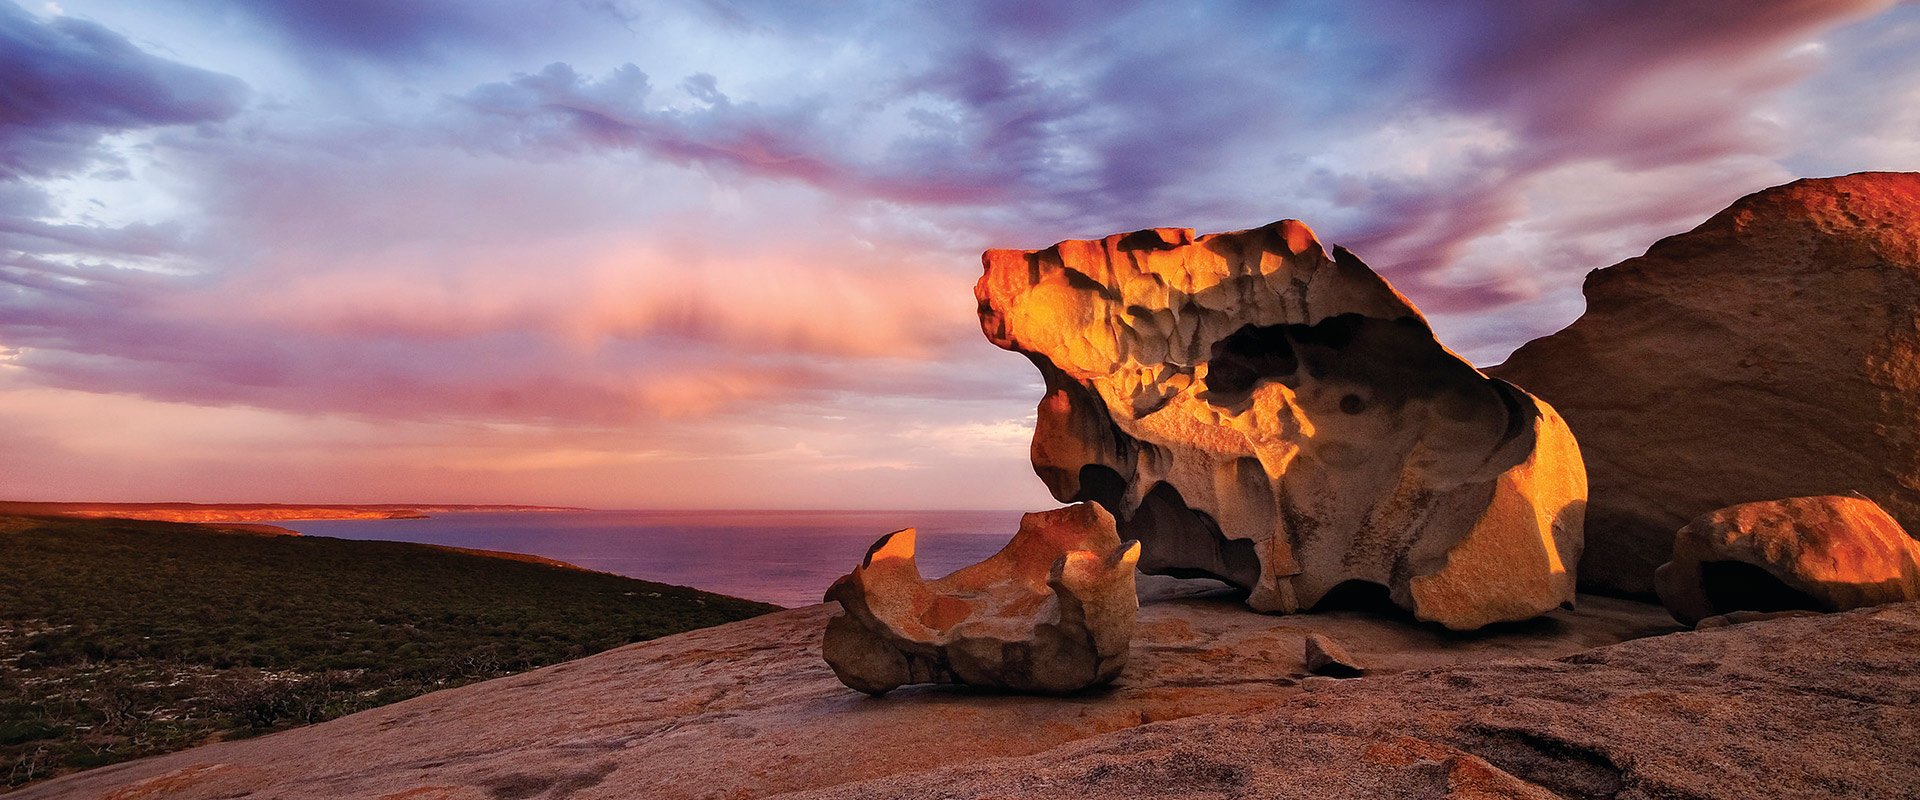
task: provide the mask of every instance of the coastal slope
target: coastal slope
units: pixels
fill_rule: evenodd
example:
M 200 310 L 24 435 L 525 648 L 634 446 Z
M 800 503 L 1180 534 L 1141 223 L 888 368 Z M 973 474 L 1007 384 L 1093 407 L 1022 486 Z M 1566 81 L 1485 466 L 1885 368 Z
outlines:
M 519 672 L 634 642 L 754 616 L 776 607 L 690 589 L 590 571 L 537 557 L 394 542 L 342 540 L 327 537 L 236 535 L 226 526 L 130 520 L 0 516 L 0 788 L 70 771 L 335 717 L 447 687 Z

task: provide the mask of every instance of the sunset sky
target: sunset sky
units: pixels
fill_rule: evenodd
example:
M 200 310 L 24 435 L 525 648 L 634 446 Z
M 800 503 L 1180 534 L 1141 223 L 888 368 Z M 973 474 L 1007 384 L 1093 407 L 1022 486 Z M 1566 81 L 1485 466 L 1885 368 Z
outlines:
M 1879 2 L 1323 2 L 1198 4 L 978 2 L 200 0 L 0 3 L 0 500 L 541 502 L 613 508 L 1043 508 L 1049 500 L 1025 461 L 1038 375 L 981 337 L 970 292 L 985 247 L 1029 247 L 1157 225 L 1231 231 L 1293 216 L 1368 260 L 1430 314 L 1444 341 L 1482 365 L 1578 316 L 1582 275 L 1692 226 L 1743 194 L 1797 177 L 1920 167 L 1920 5 Z

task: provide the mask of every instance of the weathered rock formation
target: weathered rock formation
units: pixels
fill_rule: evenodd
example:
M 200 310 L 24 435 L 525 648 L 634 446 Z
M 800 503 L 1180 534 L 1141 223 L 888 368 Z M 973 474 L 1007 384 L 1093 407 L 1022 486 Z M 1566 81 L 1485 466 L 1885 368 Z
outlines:
M 1771 612 L 1793 610 L 1839 611 L 1894 602 L 1920 600 L 1920 546 L 1879 505 L 1860 497 L 1819 496 L 1747 503 L 1715 511 L 1688 524 L 1675 537 L 1672 559 L 1656 571 L 1656 587 L 1663 602 L 1678 620 L 1691 625 L 1712 616 L 1744 611 Z
M 1096 504 L 1083 503 L 1047 512 L 1025 514 L 1018 531 L 1001 551 L 982 562 L 930 583 L 921 577 L 914 559 L 915 530 L 907 529 L 887 535 L 874 545 L 859 567 L 829 588 L 827 600 L 840 602 L 846 613 L 829 621 L 822 649 L 827 661 L 846 686 L 875 695 L 916 683 L 956 683 L 1029 692 L 1064 693 L 1111 681 L 1125 665 L 1138 607 L 1134 580 L 1139 544 L 1119 541 L 1112 516 Z
M 1837 178 L 1797 181 L 1743 198 L 1693 231 L 1658 241 L 1645 255 L 1590 274 L 1585 283 L 1588 310 L 1568 328 L 1523 346 L 1503 365 L 1487 370 L 1545 399 L 1564 415 L 1579 439 L 1592 485 L 1581 581 L 1594 589 L 1640 593 L 1653 589 L 1653 570 L 1669 556 L 1674 532 L 1697 516 L 1734 504 L 1785 497 L 1861 493 L 1881 504 L 1910 530 L 1920 530 L 1920 173 L 1864 173 Z
M 1378 584 L 1419 617 L 1459 629 L 1536 616 L 1572 599 L 1586 488 L 1579 450 L 1555 410 L 1503 381 L 1489 379 L 1439 344 L 1414 306 L 1352 254 L 1336 247 L 1330 258 L 1307 227 L 1291 219 L 1253 230 L 1196 237 L 1188 229 L 1156 229 L 1028 251 L 989 250 L 976 292 L 984 332 L 995 345 L 1028 355 L 1046 379 L 1031 452 L 1037 474 L 1062 501 L 1097 501 L 1119 517 L 1121 535 L 1143 541 L 1142 569 L 1151 573 L 1212 576 L 1247 589 L 1256 609 L 1285 612 L 1306 609 L 1349 580 Z

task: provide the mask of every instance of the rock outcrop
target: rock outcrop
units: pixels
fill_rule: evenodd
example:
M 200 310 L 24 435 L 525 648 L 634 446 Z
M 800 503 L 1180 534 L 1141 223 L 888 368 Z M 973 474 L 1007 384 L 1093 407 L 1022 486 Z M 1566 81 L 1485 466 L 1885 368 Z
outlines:
M 1308 672 L 1321 676 L 1343 678 L 1357 677 L 1365 673 L 1365 668 L 1338 643 L 1323 634 L 1314 634 L 1307 637 L 1304 644 L 1304 662 Z
M 1676 619 L 1691 625 L 1714 615 L 1795 610 L 1840 611 L 1887 603 L 1920 600 L 1920 547 L 1893 518 L 1872 501 L 1857 497 L 1819 496 L 1740 504 L 1714 512 L 1691 522 L 1675 536 L 1672 559 L 1656 571 L 1657 593 Z
M 1858 491 L 1882 505 L 1910 531 L 1920 527 L 1920 173 L 1864 173 L 1837 178 L 1802 180 L 1747 196 L 1692 231 L 1659 241 L 1644 255 L 1589 274 L 1585 286 L 1588 309 L 1571 327 L 1521 347 L 1505 364 L 1487 370 L 1554 404 L 1578 436 L 1591 483 L 1582 584 L 1597 590 L 1645 594 L 1653 589 L 1653 570 L 1669 556 L 1674 532 L 1697 516 L 1738 503 Z
M 1377 584 L 1418 617 L 1461 630 L 1535 616 L 1571 600 L 1587 490 L 1578 447 L 1553 408 L 1505 382 L 1487 378 L 1437 342 L 1415 306 L 1353 255 L 1336 247 L 1330 257 L 1307 227 L 1291 219 L 1253 230 L 1196 237 L 1188 229 L 1155 229 L 1027 251 L 989 250 L 976 292 L 983 329 L 993 344 L 1028 355 L 1046 378 L 1031 453 L 1036 471 L 1058 499 L 1099 502 L 1119 518 L 1121 535 L 1142 541 L 1141 569 L 1152 573 L 1215 577 L 1248 590 L 1253 608 L 1283 613 L 1305 609 L 1350 580 Z
M 846 612 L 827 623 L 823 654 L 843 684 L 875 696 L 912 683 L 954 683 L 1027 692 L 1064 693 L 1110 682 L 1124 668 L 1138 607 L 1134 579 L 1140 544 L 1118 540 L 1113 517 L 1097 504 L 1083 503 L 1051 511 L 1025 514 L 1018 531 L 1003 549 L 984 561 L 929 583 L 921 577 L 914 558 L 915 529 L 890 533 L 875 544 L 858 568 L 832 585 L 825 599 L 839 602 Z

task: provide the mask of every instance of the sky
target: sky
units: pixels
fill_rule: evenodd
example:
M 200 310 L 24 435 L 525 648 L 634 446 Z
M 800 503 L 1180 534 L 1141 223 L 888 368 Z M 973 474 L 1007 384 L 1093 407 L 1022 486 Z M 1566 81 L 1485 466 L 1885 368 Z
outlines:
M 1529 3 L 1360 0 L 1207 4 L 736 0 L 327 0 L 0 1 L 0 498 L 36 500 L 541 503 L 613 508 L 1045 508 L 1052 504 L 1025 460 L 1039 378 L 1027 360 L 986 343 L 973 313 L 980 252 L 1162 226 L 1232 231 L 1294 217 L 1367 260 L 1428 313 L 1444 343 L 1484 366 L 1579 315 L 1582 276 L 1695 225 L 1742 195 L 1798 177 L 1920 168 L 1920 4 L 1837 0 L 1543 0 Z

